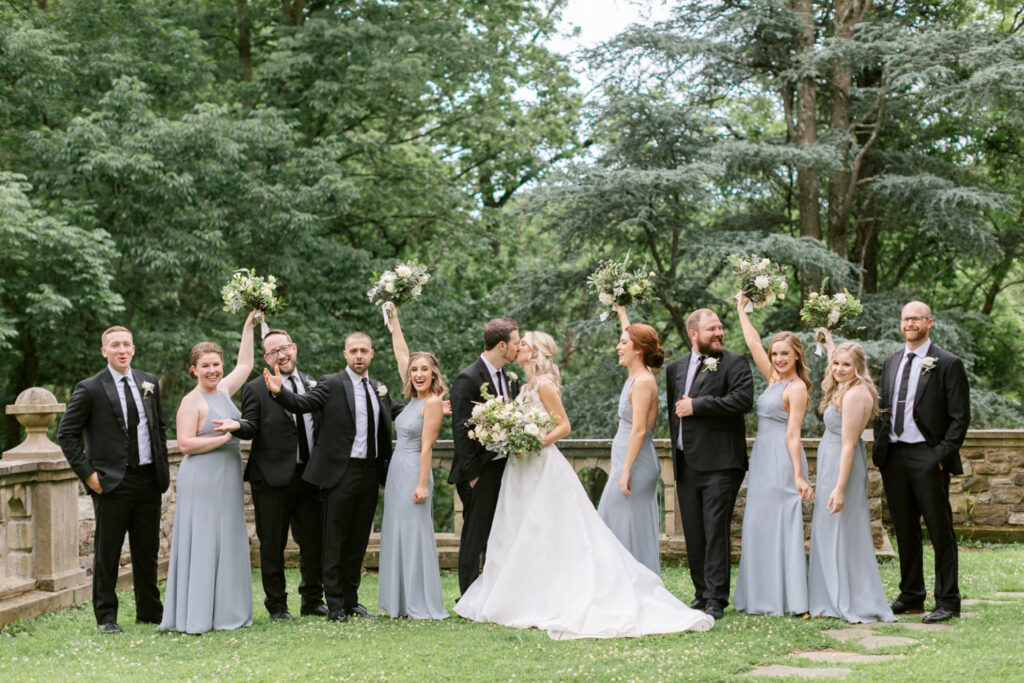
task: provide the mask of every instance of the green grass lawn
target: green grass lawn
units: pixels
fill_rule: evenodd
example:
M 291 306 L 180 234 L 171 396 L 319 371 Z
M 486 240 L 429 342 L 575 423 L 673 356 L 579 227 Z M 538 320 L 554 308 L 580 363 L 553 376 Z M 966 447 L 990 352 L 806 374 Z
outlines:
M 263 608 L 258 572 L 253 572 L 256 614 L 251 628 L 194 636 L 158 633 L 153 625 L 135 625 L 132 593 L 120 593 L 121 636 L 103 636 L 96 630 L 90 604 L 7 626 L 0 636 L 0 680 L 119 679 L 274 679 L 553 680 L 577 677 L 604 680 L 736 680 L 756 665 L 779 664 L 817 666 L 789 656 L 795 649 L 859 648 L 830 639 L 823 631 L 846 626 L 838 620 L 746 616 L 728 610 L 712 631 L 616 640 L 552 641 L 542 632 L 471 623 L 454 617 L 443 622 L 379 619 L 333 624 L 322 618 L 300 617 L 294 623 L 272 624 Z M 878 629 L 881 634 L 912 636 L 917 644 L 872 651 L 902 655 L 888 662 L 849 665 L 855 672 L 845 680 L 1024 680 L 1024 599 L 998 605 L 982 604 L 964 608 L 976 615 L 955 621 L 952 630 L 911 633 L 893 625 Z M 996 591 L 1024 591 L 1024 546 L 973 546 L 960 551 L 961 589 L 965 598 L 995 598 Z M 666 567 L 663 574 L 668 588 L 688 601 L 692 590 L 685 567 Z M 896 561 L 885 561 L 881 568 L 888 596 L 894 596 L 899 577 Z M 367 606 L 376 606 L 376 574 L 365 575 L 360 597 Z M 451 606 L 457 592 L 456 575 L 447 572 L 442 579 L 446 603 Z M 291 570 L 288 579 L 293 613 L 298 614 L 297 571 Z

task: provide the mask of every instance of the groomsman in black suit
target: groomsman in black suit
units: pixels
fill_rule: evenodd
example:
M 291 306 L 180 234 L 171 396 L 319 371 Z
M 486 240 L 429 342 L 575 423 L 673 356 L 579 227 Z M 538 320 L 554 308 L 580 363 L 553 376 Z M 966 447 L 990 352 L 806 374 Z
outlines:
M 674 446 L 674 468 L 690 573 L 695 589 L 695 600 L 689 605 L 719 620 L 728 602 L 730 587 L 730 532 L 735 503 L 748 463 L 746 447 L 744 414 L 751 410 L 753 403 L 752 375 L 746 357 L 723 349 L 724 336 L 721 321 L 711 309 L 697 309 L 687 319 L 687 332 L 693 349 L 666 368 L 670 431 Z
M 448 481 L 455 484 L 463 506 L 463 525 L 460 540 L 458 564 L 460 592 L 464 594 L 479 574 L 494 516 L 506 459 L 490 451 L 468 436 L 468 425 L 474 405 L 483 401 L 481 388 L 486 384 L 489 395 L 515 399 L 520 389 L 517 378 L 504 370 L 504 365 L 515 358 L 520 337 L 516 321 L 506 318 L 490 320 L 484 328 L 484 351 L 473 363 L 458 374 L 451 387 L 451 402 L 454 448 L 452 467 Z
M 329 610 L 323 602 L 322 567 L 323 526 L 319 489 L 303 479 L 311 455 L 315 434 L 319 426 L 319 413 L 290 413 L 270 397 L 264 378 L 258 377 L 245 385 L 242 397 L 242 414 L 236 437 L 253 440 L 244 478 L 249 481 L 253 500 L 257 535 L 260 540 L 261 576 L 266 597 L 265 605 L 273 621 L 292 621 L 293 617 L 288 610 L 284 566 L 284 553 L 290 525 L 299 546 L 301 615 L 327 616 Z M 271 330 L 264 337 L 262 343 L 266 364 L 280 372 L 286 386 L 295 394 L 304 394 L 317 385 L 313 379 L 297 369 L 297 346 L 285 330 Z
M 101 337 L 101 352 L 109 364 L 96 375 L 77 383 L 59 427 L 58 437 L 64 456 L 90 492 L 95 512 L 93 583 L 93 607 L 100 631 L 109 634 L 122 632 L 117 623 L 118 600 L 115 592 L 122 546 L 127 532 L 130 544 L 137 622 L 159 624 L 162 618 L 162 606 L 157 581 L 157 568 L 162 494 L 169 487 L 169 468 L 159 388 L 156 376 L 130 368 L 135 349 L 131 332 L 122 326 L 107 328 Z
M 922 613 L 926 594 L 923 572 L 921 521 L 922 516 L 935 552 L 935 609 L 922 619 L 927 623 L 942 622 L 960 614 L 961 598 L 958 585 L 958 556 L 949 497 L 950 474 L 963 474 L 959 450 L 965 438 L 970 418 L 969 389 L 962 360 L 931 342 L 930 331 L 933 321 L 930 308 L 922 302 L 912 301 L 902 309 L 900 330 L 906 341 L 906 347 L 883 362 L 880 403 L 881 412 L 874 429 L 873 460 L 881 472 L 887 501 L 898 541 L 901 574 L 900 595 L 890 604 L 895 614 Z
M 323 554 L 323 582 L 329 619 L 344 623 L 348 616 L 375 617 L 357 601 L 362 565 L 371 530 L 378 499 L 379 486 L 384 484 L 392 452 L 391 423 L 405 405 L 392 402 L 385 386 L 368 377 L 368 369 L 374 354 L 370 337 L 365 332 L 353 332 L 346 337 L 344 354 L 348 365 L 344 371 L 322 377 L 305 393 L 294 393 L 283 379 L 280 366 L 272 374 L 265 368 L 263 377 L 274 400 L 293 413 L 321 412 L 320 422 L 310 460 L 303 476 L 304 480 L 320 488 L 322 494 L 324 535 Z

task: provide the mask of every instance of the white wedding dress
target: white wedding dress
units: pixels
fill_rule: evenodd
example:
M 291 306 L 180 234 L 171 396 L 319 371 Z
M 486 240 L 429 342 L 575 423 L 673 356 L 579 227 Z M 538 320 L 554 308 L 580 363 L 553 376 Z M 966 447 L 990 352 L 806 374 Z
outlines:
M 684 631 L 707 631 L 715 625 L 711 616 L 689 608 L 668 592 L 660 578 L 634 558 L 599 517 L 573 469 L 556 446 L 548 446 L 539 455 L 511 458 L 505 469 L 482 573 L 455 605 L 455 612 L 466 619 L 523 628 L 538 627 L 554 639 L 630 637 Z M 520 398 L 542 405 L 534 391 Z

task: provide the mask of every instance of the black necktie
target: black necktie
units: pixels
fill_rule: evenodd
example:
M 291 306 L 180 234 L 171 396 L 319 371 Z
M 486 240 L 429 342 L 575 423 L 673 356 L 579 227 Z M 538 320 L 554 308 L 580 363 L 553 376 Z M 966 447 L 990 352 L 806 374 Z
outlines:
M 706 355 L 699 355 L 697 365 L 692 377 L 689 381 L 687 386 L 684 389 L 684 395 L 688 396 L 700 372 L 707 357 Z
M 131 466 L 139 466 L 138 427 L 140 420 L 138 411 L 132 391 L 127 377 L 123 377 L 122 380 L 124 390 L 126 410 L 126 421 L 128 434 L 129 448 L 128 464 Z
M 895 435 L 900 436 L 904 430 L 906 400 L 913 361 L 916 356 L 913 352 L 907 354 L 905 363 L 901 378 L 900 390 L 898 396 L 893 428 Z
M 298 452 L 299 462 L 303 464 L 308 463 L 310 452 L 308 438 L 305 421 L 305 416 L 300 413 L 295 413 L 294 418 L 296 423 L 298 440 Z M 293 393 L 298 394 L 298 385 L 295 377 L 293 374 L 289 379 Z
M 377 444 L 376 423 L 368 378 L 364 377 L 362 380 L 365 398 L 367 417 L 367 460 L 374 460 L 376 457 Z
M 497 380 L 497 388 L 496 388 L 498 396 L 503 398 L 507 398 L 508 394 L 506 387 L 506 380 L 503 368 L 499 368 L 496 372 Z

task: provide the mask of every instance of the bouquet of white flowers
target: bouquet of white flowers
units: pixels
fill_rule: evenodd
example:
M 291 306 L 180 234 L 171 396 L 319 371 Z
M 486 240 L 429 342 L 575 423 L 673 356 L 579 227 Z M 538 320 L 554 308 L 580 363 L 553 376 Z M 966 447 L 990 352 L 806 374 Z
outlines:
M 387 270 L 382 274 L 374 273 L 372 279 L 373 285 L 367 293 L 369 300 L 374 304 L 382 307 L 385 323 L 390 331 L 392 327 L 390 322 L 391 312 L 391 305 L 398 306 L 416 300 L 421 295 L 423 285 L 429 281 L 430 276 L 425 267 L 415 261 L 410 261 L 397 264 L 393 270 Z
M 830 331 L 839 329 L 863 311 L 863 304 L 844 289 L 843 291 L 830 296 L 814 292 L 810 294 L 800 312 L 800 316 L 802 320 L 809 323 L 813 329 L 824 328 Z M 816 336 L 817 345 L 816 354 L 821 356 L 823 351 L 820 331 Z M 827 284 L 823 281 L 822 288 Z
M 469 423 L 472 427 L 468 433 L 469 437 L 481 443 L 487 450 L 507 456 L 519 457 L 540 452 L 543 437 L 555 424 L 555 420 L 544 410 L 490 395 L 485 386 L 481 392 L 485 402 L 475 406 Z
M 650 278 L 654 276 L 654 272 L 648 272 L 645 268 L 629 271 L 629 255 L 622 261 L 601 261 L 595 271 L 588 279 L 588 283 L 596 290 L 600 303 L 605 306 L 620 305 L 626 307 L 647 302 L 653 297 L 654 289 Z M 605 320 L 610 315 L 607 311 L 601 314 L 601 320 Z
M 265 314 L 275 312 L 283 308 L 284 304 L 275 294 L 277 279 L 271 275 L 265 279 L 256 275 L 256 269 L 242 268 L 233 273 L 232 279 L 222 288 L 222 294 L 225 311 L 236 313 L 242 310 L 255 309 L 259 312 L 254 316 L 253 324 L 261 324 L 261 336 L 265 336 L 269 329 L 265 319 Z
M 782 268 L 767 258 L 747 257 L 732 255 L 728 260 L 737 270 L 739 278 L 741 293 L 749 299 L 752 305 L 748 310 L 774 304 L 777 300 L 784 299 L 788 286 L 788 281 L 783 273 Z

